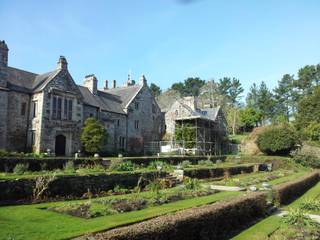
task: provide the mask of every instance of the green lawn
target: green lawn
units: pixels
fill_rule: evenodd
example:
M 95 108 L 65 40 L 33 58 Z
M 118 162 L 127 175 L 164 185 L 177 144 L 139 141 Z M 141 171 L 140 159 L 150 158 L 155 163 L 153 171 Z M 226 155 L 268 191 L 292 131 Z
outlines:
M 142 210 L 131 212 L 88 219 L 78 218 L 41 209 L 39 209 L 53 206 L 58 203 L 49 203 L 32 205 L 0 207 L 0 239 L 6 240 L 11 239 L 23 239 L 25 240 L 30 239 L 34 240 L 41 239 L 62 239 L 74 237 L 87 233 L 104 230 L 118 226 L 124 225 L 135 222 L 145 220 L 150 218 L 184 209 L 211 203 L 224 199 L 237 196 L 243 193 L 235 192 L 223 192 L 207 196 L 183 200 L 159 206 L 147 208 Z
M 275 216 L 270 216 L 244 231 L 232 239 L 235 240 L 258 240 L 265 239 L 271 234 L 277 230 L 282 228 L 286 228 L 287 227 L 285 223 L 280 222 L 281 217 Z M 306 199 L 317 199 L 320 194 L 320 181 L 319 183 L 308 191 L 302 196 L 292 203 L 286 206 L 284 209 L 287 210 L 291 208 L 298 208 L 300 207 L 300 203 L 304 201 Z

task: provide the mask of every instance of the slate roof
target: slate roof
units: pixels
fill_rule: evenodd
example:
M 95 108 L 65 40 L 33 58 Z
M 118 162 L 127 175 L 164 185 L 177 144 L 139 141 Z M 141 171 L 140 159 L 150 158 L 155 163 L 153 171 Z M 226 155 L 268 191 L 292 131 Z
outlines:
M 212 121 L 216 121 L 220 108 L 220 106 L 213 108 L 209 108 L 197 109 L 195 110 L 190 107 L 184 103 L 182 102 L 184 101 L 176 100 L 182 105 L 189 111 L 190 115 L 190 116 L 181 117 L 176 119 L 177 120 L 182 120 L 186 119 L 199 118 Z
M 143 86 L 136 84 L 138 85 L 134 85 L 122 87 L 113 88 L 105 90 L 103 91 L 106 93 L 108 93 L 120 97 L 121 101 L 121 106 L 122 108 L 126 108 L 127 106 L 135 96 L 136 96 Z
M 30 93 L 37 91 L 43 88 L 59 71 L 60 70 L 54 70 L 54 71 L 43 74 L 37 74 L 19 69 L 11 67 L 7 67 L 5 70 L 8 75 L 8 88 L 12 90 L 25 92 Z
M 101 110 L 106 111 L 122 114 L 126 114 L 123 110 L 121 106 L 122 102 L 119 96 L 112 95 L 112 94 L 100 91 L 97 92 L 97 95 L 92 94 L 88 88 L 83 86 L 78 86 L 83 98 L 85 104 L 99 108 L 101 108 Z

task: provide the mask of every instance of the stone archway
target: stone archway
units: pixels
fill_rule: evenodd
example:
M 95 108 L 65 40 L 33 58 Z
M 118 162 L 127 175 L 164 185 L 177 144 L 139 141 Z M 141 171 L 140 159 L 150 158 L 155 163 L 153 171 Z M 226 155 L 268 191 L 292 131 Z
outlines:
M 56 156 L 65 156 L 66 154 L 66 137 L 63 135 L 57 135 L 55 139 L 55 152 Z

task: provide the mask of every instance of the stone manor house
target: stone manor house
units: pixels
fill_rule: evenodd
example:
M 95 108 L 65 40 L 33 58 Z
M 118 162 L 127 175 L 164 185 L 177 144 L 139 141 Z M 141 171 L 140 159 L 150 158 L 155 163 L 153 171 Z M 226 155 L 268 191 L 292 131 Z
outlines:
M 90 117 L 98 118 L 104 125 L 109 135 L 104 152 L 117 152 L 122 150 L 134 153 L 142 153 L 145 142 L 159 141 L 165 130 L 164 117 L 147 84 L 146 78 L 142 75 L 137 85 L 130 75 L 124 86 L 117 87 L 114 79 L 109 89 L 107 80 L 104 89 L 98 90 L 97 78 L 93 75 L 86 76 L 82 86 L 76 84 L 68 70 L 68 64 L 66 58 L 61 56 L 55 70 L 42 74 L 37 74 L 8 66 L 8 48 L 5 41 L 0 41 L 0 148 L 16 151 L 24 151 L 45 152 L 49 149 L 57 155 L 71 155 L 81 149 L 80 134 L 85 120 Z

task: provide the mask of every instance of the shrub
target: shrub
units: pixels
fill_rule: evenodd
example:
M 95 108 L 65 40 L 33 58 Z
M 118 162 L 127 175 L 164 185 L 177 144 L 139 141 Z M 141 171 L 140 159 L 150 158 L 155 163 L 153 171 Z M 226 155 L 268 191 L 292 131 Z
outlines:
M 201 185 L 199 180 L 195 178 L 191 178 L 187 177 L 184 180 L 184 185 L 187 190 L 197 190 L 201 188 Z
M 168 163 L 161 161 L 155 161 L 151 162 L 148 166 L 149 169 L 157 169 L 158 166 L 162 167 L 161 168 L 161 170 L 168 170 L 172 169 L 172 166 Z
M 319 141 L 320 139 L 320 123 L 316 122 L 311 122 L 304 130 L 304 135 L 310 140 L 315 141 Z
M 292 225 L 305 226 L 309 226 L 316 225 L 316 222 L 309 217 L 309 216 L 304 213 L 304 211 L 298 208 L 299 209 L 290 209 L 289 213 L 283 217 L 282 221 L 285 223 Z
M 103 125 L 95 119 L 93 118 L 88 118 L 85 122 L 82 130 L 81 137 L 81 142 L 83 143 L 85 150 L 89 153 L 95 153 L 101 151 L 103 145 L 106 141 L 108 136 L 107 132 Z
M 0 149 L 0 157 L 4 157 L 9 155 L 9 153 L 4 149 Z
M 198 165 L 210 166 L 214 165 L 213 161 L 209 160 L 200 160 L 199 162 L 198 160 Z
M 287 155 L 291 152 L 290 151 L 294 150 L 299 142 L 299 138 L 295 130 L 292 128 L 286 125 L 281 125 L 277 126 L 272 126 L 268 127 L 261 132 L 258 136 L 256 142 L 256 143 L 258 147 L 262 152 L 267 154 L 270 155 Z
M 302 165 L 302 166 L 316 168 L 320 168 L 320 158 L 319 158 L 315 156 L 309 155 L 298 154 L 300 153 L 292 155 L 295 162 Z
M 184 160 L 181 164 L 182 167 L 185 168 L 189 167 L 189 166 L 193 164 L 188 160 Z
M 13 172 L 16 174 L 20 174 L 18 175 L 25 173 L 27 170 L 28 172 L 29 165 L 27 164 L 18 164 L 14 167 Z
M 64 166 L 64 170 L 67 171 L 74 171 L 75 170 L 74 163 L 73 161 L 67 161 L 65 165 Z
M 114 160 L 116 161 L 112 161 L 110 166 L 109 168 L 110 170 L 121 171 L 132 171 L 134 170 L 136 166 L 130 161 Z
M 311 199 L 307 199 L 300 204 L 300 205 L 303 210 L 310 211 L 320 211 L 320 200 Z

